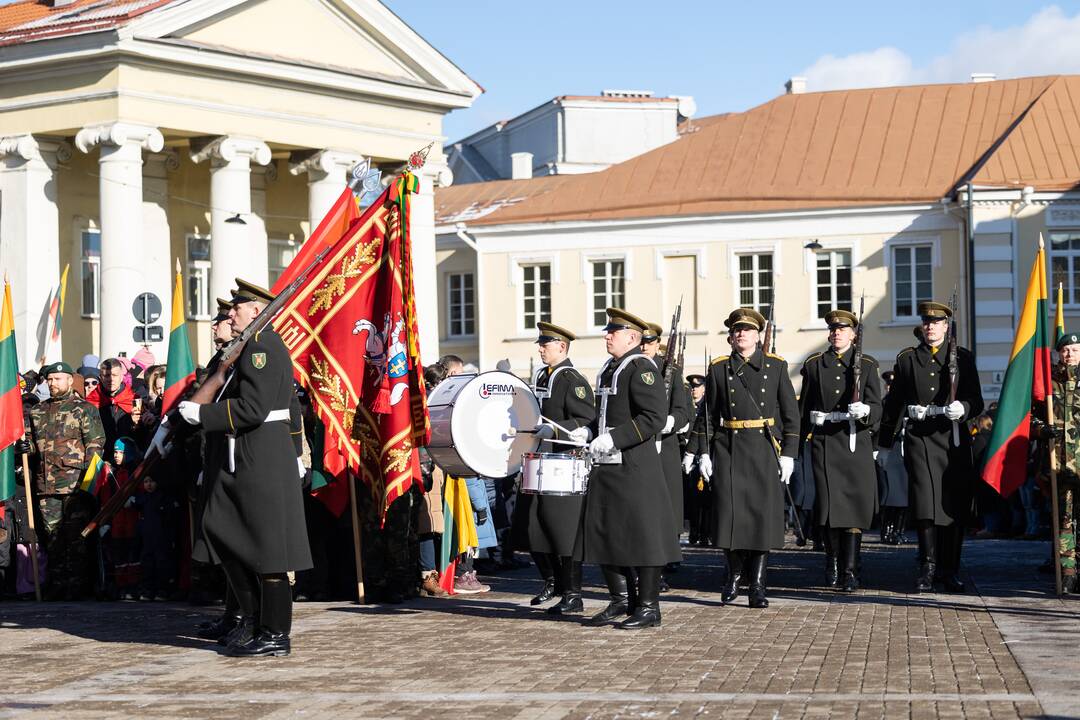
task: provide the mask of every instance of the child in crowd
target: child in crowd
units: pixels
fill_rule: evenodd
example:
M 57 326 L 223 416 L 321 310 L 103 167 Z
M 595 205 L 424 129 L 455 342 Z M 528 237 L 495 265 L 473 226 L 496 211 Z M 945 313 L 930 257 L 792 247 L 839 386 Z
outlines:
M 167 600 L 173 588 L 175 573 L 174 561 L 176 532 L 174 526 L 179 506 L 159 485 L 152 476 L 147 476 L 143 482 L 142 492 L 134 499 L 139 512 L 138 528 L 141 547 L 140 560 L 142 579 L 142 589 L 141 600 L 146 601 L 154 600 L 158 601 Z

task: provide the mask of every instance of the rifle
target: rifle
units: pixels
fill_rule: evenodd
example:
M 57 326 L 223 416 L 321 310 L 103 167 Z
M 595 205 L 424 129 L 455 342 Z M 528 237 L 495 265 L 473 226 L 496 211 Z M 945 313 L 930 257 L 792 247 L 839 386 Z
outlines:
M 851 403 L 859 403 L 861 399 L 860 383 L 861 377 L 861 364 L 863 356 L 863 321 L 865 302 L 865 292 L 860 300 L 860 307 L 852 363 L 853 389 Z M 849 451 L 855 453 L 857 428 L 855 420 L 849 418 Z
M 765 330 L 761 344 L 763 352 L 775 354 L 775 344 L 776 340 L 775 336 L 774 309 L 774 302 L 769 305 L 769 314 Z
M 681 319 L 682 301 L 681 296 L 679 303 L 674 311 L 668 336 L 668 341 L 663 363 L 663 375 L 666 391 L 670 394 L 671 387 L 673 380 L 676 364 L 678 337 L 678 327 Z
M 948 336 L 949 340 L 948 367 L 950 382 L 950 404 L 956 400 L 959 376 L 957 342 L 956 315 L 959 294 L 955 285 L 950 300 L 951 315 L 949 321 Z M 952 441 L 954 447 L 960 448 L 960 433 L 958 421 L 952 421 Z
M 201 404 L 213 402 L 227 382 L 227 373 L 250 338 L 265 329 L 332 249 L 331 245 L 320 251 L 307 267 L 283 290 L 266 307 L 241 333 L 220 350 L 211 361 L 211 365 L 217 360 L 216 368 L 190 397 L 189 401 Z M 131 475 L 128 481 L 103 506 L 81 532 L 82 537 L 86 537 L 118 512 L 137 489 L 145 477 L 163 458 L 155 447 L 151 447 Z M 163 442 L 165 446 L 185 441 L 196 429 L 180 417 L 178 409 L 171 409 L 162 421 L 169 430 Z
M 684 367 L 685 350 L 687 341 L 687 332 L 684 330 L 680 336 L 679 341 L 679 347 L 677 355 L 676 364 L 677 368 L 681 371 Z M 706 366 L 706 372 L 708 367 Z

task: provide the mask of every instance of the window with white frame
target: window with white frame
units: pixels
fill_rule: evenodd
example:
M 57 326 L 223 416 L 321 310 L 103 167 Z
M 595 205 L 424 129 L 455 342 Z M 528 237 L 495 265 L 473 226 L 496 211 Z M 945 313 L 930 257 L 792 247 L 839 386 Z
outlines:
M 522 327 L 527 330 L 534 328 L 537 322 L 551 322 L 551 264 L 538 264 L 521 265 L 522 277 Z
M 94 229 L 82 230 L 80 240 L 81 246 L 80 261 L 82 313 L 83 317 L 98 317 L 100 304 L 100 272 L 101 238 L 100 230 Z
M 932 300 L 933 248 L 929 243 L 924 245 L 909 245 L 893 246 L 892 251 L 891 293 L 893 300 L 893 318 L 915 318 L 919 302 Z
M 475 334 L 475 320 L 474 277 L 473 273 L 452 273 L 447 276 L 447 285 L 448 299 L 447 306 L 448 336 L 452 337 L 471 336 Z
M 290 238 L 270 237 L 268 241 L 268 271 L 270 287 L 274 285 L 298 253 L 301 243 Z
M 769 253 L 743 254 L 738 256 L 738 274 L 739 306 L 753 308 L 767 317 L 773 300 L 773 256 L 770 252 Z
M 625 261 L 621 259 L 608 259 L 606 260 L 592 260 L 592 319 L 594 327 L 603 327 L 607 322 L 607 315 L 606 311 L 608 307 L 625 307 Z
M 209 235 L 189 234 L 187 238 L 187 280 L 188 317 L 192 319 L 208 319 L 210 315 L 209 310 L 210 304 L 209 289 L 210 255 L 211 239 Z
M 850 248 L 841 250 L 823 250 L 815 253 L 815 299 L 816 317 L 821 318 L 832 309 L 852 310 L 852 273 Z
M 1075 305 L 1080 304 L 1080 230 L 1067 230 L 1050 233 L 1050 252 L 1052 285 L 1054 289 L 1053 295 L 1056 303 L 1056 289 L 1060 283 L 1063 288 L 1063 301 L 1065 305 Z

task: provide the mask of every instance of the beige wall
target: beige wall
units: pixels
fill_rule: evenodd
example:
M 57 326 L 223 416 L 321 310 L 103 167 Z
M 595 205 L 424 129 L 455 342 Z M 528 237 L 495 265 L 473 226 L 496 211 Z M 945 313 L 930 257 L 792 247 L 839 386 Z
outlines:
M 472 234 L 482 246 L 512 245 L 480 255 L 479 305 L 482 324 L 477 353 L 484 369 L 493 369 L 498 359 L 509 358 L 515 373 L 525 375 L 535 354 L 535 330 L 520 327 L 521 289 L 512 276 L 516 264 L 535 260 L 552 263 L 552 320 L 579 334 L 570 355 L 591 379 L 606 357 L 601 331 L 588 325 L 591 303 L 589 278 L 583 276 L 583 264 L 593 257 L 624 254 L 629 267 L 626 288 L 626 309 L 668 328 L 678 295 L 684 295 L 684 328 L 690 329 L 685 356 L 686 373 L 703 371 L 707 351 L 714 357 L 728 352 L 724 319 L 738 303 L 738 278 L 733 272 L 734 252 L 773 252 L 779 354 L 789 360 L 795 381 L 803 359 L 826 346 L 827 332 L 812 303 L 814 277 L 813 260 L 803 246 L 815 237 L 827 248 L 851 248 L 856 266 L 852 277 L 855 312 L 862 292 L 866 294 L 866 321 L 865 351 L 877 358 L 884 369 L 890 369 L 896 353 L 914 342 L 912 331 L 918 320 L 894 320 L 885 255 L 893 243 L 921 241 L 935 245 L 934 297 L 945 302 L 957 282 L 962 289 L 962 230 L 939 214 L 931 218 L 932 229 L 901 229 L 897 231 L 821 234 L 808 227 L 809 232 L 769 238 L 760 236 L 750 240 L 709 239 L 732 232 L 705 226 L 689 232 L 676 227 L 669 230 L 579 230 L 566 233 L 515 233 L 504 237 L 481 230 Z M 688 266 L 701 271 L 693 282 L 686 282 Z M 440 287 L 440 301 L 445 297 L 445 287 Z M 842 221 L 832 227 L 843 229 Z

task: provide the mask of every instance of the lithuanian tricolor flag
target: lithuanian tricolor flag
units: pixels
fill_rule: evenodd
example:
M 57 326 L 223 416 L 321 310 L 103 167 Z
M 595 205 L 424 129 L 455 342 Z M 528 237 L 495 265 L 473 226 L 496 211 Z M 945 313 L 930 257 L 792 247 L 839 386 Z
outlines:
M 99 484 L 99 477 L 105 472 L 107 465 L 97 453 L 95 452 L 90 461 L 79 484 L 79 490 L 93 494 L 96 490 Z
M 183 293 L 183 282 L 179 258 L 176 262 L 176 273 L 172 303 L 172 315 L 170 329 L 165 382 L 162 405 L 163 414 L 176 405 L 180 398 L 195 378 L 195 368 L 192 358 L 185 322 L 185 309 Z
M 1041 239 L 1039 249 L 1030 275 L 1028 287 L 1001 393 L 998 407 L 982 470 L 982 478 L 1003 496 L 1008 496 L 1025 482 L 1030 436 L 1031 411 L 1033 402 L 1044 402 L 1051 391 L 1051 342 L 1047 311 L 1048 298 L 1045 253 Z
M 471 547 L 478 547 L 478 539 L 473 515 L 473 511 L 464 479 L 446 475 L 443 486 L 443 508 L 444 526 L 439 564 L 440 576 L 440 585 L 449 593 L 453 594 L 453 587 L 457 558 Z
M 55 343 L 59 341 L 62 330 L 62 318 L 63 310 L 66 298 L 66 286 L 70 265 L 66 265 L 61 277 L 60 283 L 50 305 L 50 318 L 52 325 L 52 330 L 50 338 L 50 343 Z
M 1065 329 L 1063 307 L 1064 303 L 1063 298 L 1063 284 L 1059 282 L 1056 301 L 1055 324 L 1055 329 L 1054 342 L 1055 346 L 1060 339 L 1065 335 Z
M 2 310 L 0 308 L 0 503 L 15 495 L 15 455 L 13 444 L 24 435 L 23 415 L 19 380 L 11 293 L 9 284 L 5 278 Z M 3 510 L 0 506 L 0 518 L 3 518 Z

